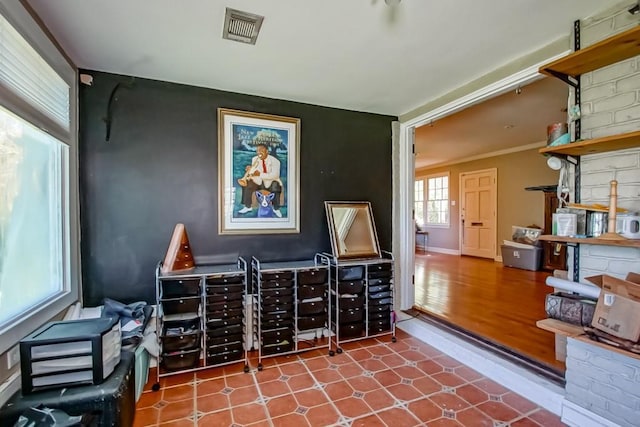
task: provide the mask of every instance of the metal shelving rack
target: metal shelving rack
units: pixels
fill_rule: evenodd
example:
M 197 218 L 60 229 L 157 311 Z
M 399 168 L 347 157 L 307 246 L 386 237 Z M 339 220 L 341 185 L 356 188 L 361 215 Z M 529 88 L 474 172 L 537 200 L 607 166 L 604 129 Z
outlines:
M 165 273 L 161 272 L 162 262 L 158 263 L 155 273 L 157 310 L 156 315 L 156 329 L 160 354 L 154 391 L 159 390 L 162 377 L 245 361 L 244 371 L 249 372 L 245 325 L 247 288 L 247 262 L 240 256 L 235 264 L 211 264 L 199 265 L 189 270 Z
M 325 254 L 321 259 L 331 267 L 331 296 L 329 300 L 333 305 L 331 321 L 331 327 L 336 353 L 342 353 L 342 344 L 348 342 L 387 335 L 391 335 L 391 341 L 396 342 L 395 330 L 396 322 L 395 313 L 393 308 L 394 300 L 394 259 L 390 252 L 382 251 L 382 256 L 378 258 L 364 259 L 340 260 L 329 254 Z
M 251 265 L 253 282 L 252 313 L 253 341 L 258 350 L 258 371 L 263 369 L 262 358 L 287 355 L 326 347 L 332 356 L 330 336 L 331 306 L 329 295 L 330 269 L 324 255 L 318 254 L 313 260 L 285 262 L 262 262 L 253 256 Z
M 581 107 L 581 75 L 632 57 L 640 55 L 640 27 L 635 26 L 618 34 L 609 37 L 581 50 L 581 36 L 580 21 L 576 20 L 573 25 L 574 45 L 574 51 L 563 57 L 540 67 L 539 72 L 562 80 L 573 88 L 575 96 L 574 104 Z M 575 193 L 574 197 L 575 203 L 580 203 L 581 174 L 580 155 L 606 152 L 640 146 L 640 135 L 638 131 L 581 141 L 581 122 L 579 118 L 575 123 L 573 143 L 558 146 L 541 148 L 539 153 L 563 156 L 575 165 L 574 180 Z M 580 243 L 591 244 L 609 244 L 601 239 L 566 240 L 551 236 L 544 236 L 545 240 L 563 242 L 573 247 L 573 280 L 578 282 L 580 266 L 579 252 L 577 247 Z

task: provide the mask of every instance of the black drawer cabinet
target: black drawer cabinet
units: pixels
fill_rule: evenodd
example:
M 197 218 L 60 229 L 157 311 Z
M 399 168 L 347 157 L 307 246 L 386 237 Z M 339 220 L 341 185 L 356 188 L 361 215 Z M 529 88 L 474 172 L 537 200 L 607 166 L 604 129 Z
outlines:
M 244 347 L 246 337 L 244 327 L 246 314 L 245 303 L 247 292 L 247 262 L 239 257 L 236 264 L 221 264 L 201 265 L 189 270 L 161 274 L 161 263 L 156 268 L 157 327 L 160 358 L 154 390 L 159 389 L 160 377 L 173 374 L 244 361 L 246 373 L 249 369 L 247 353 Z
M 329 329 L 329 265 L 317 257 L 313 260 L 303 261 L 266 263 L 254 258 L 252 260 L 252 285 L 253 293 L 251 315 L 253 319 L 250 323 L 253 327 L 253 342 L 258 350 L 258 370 L 262 370 L 262 358 L 299 352 L 324 347 L 330 348 Z
M 330 289 L 332 310 L 331 327 L 337 353 L 342 352 L 341 344 L 350 341 L 387 334 L 391 334 L 391 340 L 395 343 L 395 318 L 393 310 L 394 284 L 394 263 L 392 255 L 385 251 L 380 258 L 364 259 L 339 260 L 328 254 L 325 259 L 330 266 Z

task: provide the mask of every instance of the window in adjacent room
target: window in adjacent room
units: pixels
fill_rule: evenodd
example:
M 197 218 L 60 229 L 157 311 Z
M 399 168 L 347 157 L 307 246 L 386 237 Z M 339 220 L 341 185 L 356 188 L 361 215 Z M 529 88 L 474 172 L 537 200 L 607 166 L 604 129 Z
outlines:
M 5 351 L 26 335 L 56 315 L 78 299 L 78 281 L 77 182 L 77 146 L 75 110 L 75 96 L 77 92 L 76 73 L 19 3 L 0 4 L 0 120 L 0 353 Z
M 430 227 L 437 226 L 449 226 L 449 173 L 432 175 L 425 178 L 426 186 L 425 215 L 425 225 Z
M 425 224 L 424 207 L 425 200 L 424 199 L 424 180 L 416 180 L 414 183 L 414 216 L 417 227 L 421 227 Z

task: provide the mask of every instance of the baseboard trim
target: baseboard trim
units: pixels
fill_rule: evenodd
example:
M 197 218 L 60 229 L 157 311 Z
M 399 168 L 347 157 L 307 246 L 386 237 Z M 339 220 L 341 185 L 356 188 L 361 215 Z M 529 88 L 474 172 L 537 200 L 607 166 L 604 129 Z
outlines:
M 460 255 L 460 251 L 446 248 L 433 247 L 429 246 L 426 251 L 429 252 L 441 253 L 445 254 L 454 255 Z
M 503 261 L 503 259 L 501 255 L 499 255 L 495 257 L 494 260 L 494 261 L 502 263 Z
M 566 424 L 572 427 L 619 427 L 619 424 L 610 421 L 576 404 L 565 399 L 563 403 L 561 421 Z

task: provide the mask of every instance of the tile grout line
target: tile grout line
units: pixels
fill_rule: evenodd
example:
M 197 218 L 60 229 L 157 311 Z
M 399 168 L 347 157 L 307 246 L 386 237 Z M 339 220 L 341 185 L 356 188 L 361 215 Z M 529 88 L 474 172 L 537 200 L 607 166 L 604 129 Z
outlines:
M 389 410 L 397 407 L 396 404 L 398 401 L 398 399 L 387 391 L 385 386 L 378 381 L 375 377 L 373 372 L 369 371 L 373 374 L 371 378 L 379 384 L 381 390 L 387 394 L 394 402 L 391 406 L 382 408 L 377 410 L 372 408 L 365 400 L 364 404 L 372 410 L 370 412 L 357 417 L 352 420 L 353 421 L 366 417 L 373 415 L 377 416 L 378 412 Z M 359 347 L 358 349 L 366 350 L 374 356 L 376 355 L 368 350 L 368 349 L 373 347 L 377 347 L 386 344 L 376 339 L 376 343 L 372 345 L 364 346 Z M 361 366 L 359 362 L 349 355 L 350 359 L 364 370 L 366 370 Z M 388 367 L 385 370 L 393 369 L 384 364 Z M 382 419 L 381 421 L 386 425 L 386 423 Z M 346 377 L 343 381 L 347 381 Z
M 308 367 L 306 363 L 304 365 L 305 369 L 309 372 L 314 381 L 314 388 L 320 384 L 324 384 L 324 387 L 319 388 L 324 396 L 331 405 L 338 415 L 338 420 L 342 419 L 342 414 L 338 408 L 333 402 L 333 399 L 327 394 L 326 390 L 327 384 L 319 382 L 315 375 L 313 375 L 313 371 Z M 321 356 L 327 358 L 336 357 L 335 356 Z M 329 360 L 329 366 L 331 366 L 330 358 Z M 348 355 L 343 352 L 342 354 Z M 352 360 L 351 356 L 348 357 Z
M 193 422 L 194 427 L 198 427 L 198 423 L 199 419 L 198 414 L 198 403 L 197 388 L 198 382 L 197 373 L 194 373 L 193 380 L 192 379 L 193 385 L 192 383 L 193 391 L 193 417 L 192 415 Z
M 408 408 L 408 404 L 416 402 L 424 398 L 430 399 L 430 396 L 439 393 L 448 393 L 461 399 L 470 405 L 468 409 L 475 409 L 493 421 L 498 422 L 502 422 L 493 418 L 492 416 L 481 409 L 476 405 L 468 401 L 461 396 L 457 394 L 456 390 L 460 387 L 470 384 L 473 385 L 474 383 L 483 379 L 488 379 L 486 376 L 475 380 L 469 380 L 458 375 L 463 380 L 466 382 L 454 387 L 447 386 L 434 379 L 432 375 L 425 372 L 425 377 L 431 378 L 443 387 L 441 390 L 427 395 L 423 395 L 417 398 L 405 401 L 403 401 L 407 406 L 406 410 L 415 418 L 418 418 Z M 539 410 L 540 406 L 530 411 L 522 412 L 504 402 L 500 401 L 502 404 L 511 409 L 518 414 L 514 419 L 503 423 L 513 422 L 523 418 L 527 418 L 529 414 L 533 413 Z M 401 355 L 394 348 L 386 343 L 380 342 L 379 343 L 368 347 L 372 347 L 382 345 L 388 348 L 394 354 L 402 358 L 406 361 L 408 360 Z M 442 353 L 434 357 L 428 356 L 428 360 L 434 360 L 442 357 L 446 357 L 448 355 Z M 395 408 L 395 404 L 389 407 L 380 410 L 385 410 Z M 452 392 L 445 390 L 444 387 L 450 388 L 454 391 Z M 387 370 L 394 370 L 398 367 L 394 368 L 388 367 Z M 482 390 L 484 392 L 490 396 L 492 393 Z M 499 396 L 501 396 L 512 391 L 509 390 Z M 442 415 L 444 418 L 444 409 L 442 409 Z M 396 401 L 400 400 L 391 395 Z M 462 362 L 460 366 L 466 366 Z M 455 375 L 457 375 L 455 371 L 451 371 Z M 381 384 L 380 384 L 383 390 L 385 387 Z M 367 347 L 362 347 L 363 349 L 367 349 Z M 447 368 L 444 365 L 443 368 Z M 438 406 L 435 402 L 432 402 Z M 359 362 L 353 360 L 357 363 Z M 421 393 L 420 390 L 417 391 Z
M 413 386 L 413 379 L 408 379 L 412 381 L 410 385 L 422 395 L 420 397 L 406 401 L 405 400 L 403 406 L 407 413 L 409 413 L 414 419 L 418 421 L 418 425 L 424 424 L 409 408 L 410 404 L 426 398 L 431 401 L 427 395 L 422 394 L 422 392 Z M 386 343 L 381 344 L 393 352 L 391 353 L 405 360 L 405 366 L 412 366 L 411 364 L 407 364 L 407 362 L 414 362 L 407 359 L 399 353 L 399 351 L 395 348 L 393 348 L 397 346 L 390 344 L 396 344 L 400 342 L 400 339 L 396 338 L 396 342 Z M 445 387 L 445 385 L 434 379 L 432 380 L 441 385 L 441 392 L 443 387 Z M 408 348 L 404 350 L 411 350 L 411 346 L 408 344 L 403 342 Z M 425 376 L 430 378 L 432 376 L 421 370 Z M 444 410 L 441 410 L 441 419 L 444 415 Z M 389 368 L 395 373 L 395 371 L 398 367 L 393 368 Z M 401 382 L 406 378 L 398 376 L 402 378 Z M 393 396 L 396 400 L 400 400 Z M 415 366 L 418 370 L 417 366 Z
M 386 390 L 386 387 L 382 384 L 374 376 L 370 377 L 379 385 L 381 390 L 387 394 L 394 402 L 392 405 L 378 409 L 372 408 L 365 400 L 364 403 L 370 410 L 370 411 L 351 420 L 352 422 L 372 415 L 377 416 L 378 412 L 389 410 L 389 409 L 398 408 L 397 404 L 400 400 Z M 356 349 L 368 350 L 370 348 L 383 346 L 392 351 L 392 353 L 406 360 L 393 349 L 389 347 L 388 343 L 376 339 L 376 343 L 368 346 L 362 346 Z M 421 398 L 417 398 L 409 401 L 403 401 L 407 407 L 407 408 L 403 408 L 419 423 L 421 422 L 409 409 L 408 411 L 408 404 Z M 366 370 L 361 366 L 359 362 L 349 355 L 352 361 L 364 370 Z M 392 368 L 385 364 L 387 366 L 385 370 L 390 370 L 392 371 L 396 368 Z M 343 381 L 348 383 L 348 379 L 343 377 Z M 370 352 L 371 354 L 375 356 L 375 354 Z
M 293 390 L 287 385 L 289 389 L 289 393 L 270 398 L 266 399 L 263 395 L 260 385 L 257 381 L 257 377 L 258 376 L 254 375 L 259 394 L 259 398 L 263 403 L 265 412 L 267 416 L 267 420 L 270 426 L 270 427 L 274 427 L 273 421 L 273 417 L 271 417 L 269 410 L 267 406 L 268 401 L 277 398 L 285 396 L 289 394 L 295 399 L 295 394 Z M 283 364 L 283 365 L 297 363 L 304 364 L 299 353 L 292 354 L 296 359 Z M 265 368 L 265 369 L 274 368 L 280 368 L 281 364 L 276 361 L 274 365 Z M 274 355 L 273 358 L 276 358 L 280 355 Z M 280 369 L 281 376 L 284 375 Z M 282 416 L 287 414 L 283 414 Z
M 263 395 L 255 373 L 257 371 L 254 369 L 250 369 L 250 371 L 242 374 L 246 375 L 249 374 L 252 376 L 253 384 L 257 391 L 258 395 L 257 399 L 259 401 L 266 416 L 266 419 L 270 427 L 273 427 L 265 399 Z M 226 396 L 229 402 L 229 406 L 232 417 L 232 423 L 236 425 L 235 414 L 233 408 L 241 406 L 248 404 L 246 403 L 233 406 L 229 397 L 230 396 Z M 225 375 L 225 387 L 230 387 L 227 383 L 227 375 Z M 252 402 L 247 403 L 256 403 L 256 399 Z
M 338 422 L 331 425 L 341 425 L 340 420 L 343 417 L 341 411 L 337 407 L 334 402 L 332 398 L 327 394 L 326 389 L 327 384 L 323 383 L 325 386 L 320 389 L 321 391 L 327 399 L 327 400 L 331 405 L 338 415 Z M 315 381 L 314 387 L 321 383 L 320 383 L 314 374 L 310 369 L 305 362 L 305 368 Z M 343 351 L 342 354 L 349 357 L 351 361 L 356 361 L 349 355 Z M 336 356 L 322 356 L 328 358 Z M 343 381 L 347 381 L 344 378 L 343 376 Z M 331 366 L 331 364 L 329 358 L 329 362 Z
M 262 406 L 262 408 L 266 416 L 266 419 L 270 427 L 273 427 L 269 413 L 262 391 L 260 387 L 254 370 L 250 370 L 250 371 L 244 374 L 250 374 L 252 377 L 253 383 L 257 391 L 258 395 L 257 399 L 258 399 Z M 235 417 L 233 417 L 233 422 L 235 423 Z M 231 403 L 229 400 L 229 404 L 231 407 Z M 226 376 L 225 378 L 225 385 L 226 383 Z M 231 415 L 233 416 L 233 410 Z
M 495 422 L 505 424 L 505 425 L 527 418 L 531 415 L 538 412 L 543 408 L 538 405 L 533 409 L 526 411 L 522 411 L 500 400 L 501 403 L 518 414 L 516 417 L 509 421 L 504 421 L 496 420 L 476 405 L 466 400 L 456 392 L 458 388 L 468 385 L 474 385 L 479 381 L 492 379 L 480 374 L 482 378 L 477 378 L 472 380 L 462 377 L 455 372 L 455 368 L 468 366 L 461 362 L 460 365 L 450 369 L 452 374 L 457 375 L 465 382 L 454 387 L 446 386 L 438 381 L 430 374 L 419 369 L 424 375 L 424 377 L 431 378 L 442 387 L 448 387 L 454 391 L 451 394 L 463 400 L 470 405 L 469 408 L 475 409 Z M 271 367 L 280 369 L 281 366 L 289 364 L 300 363 L 304 365 L 304 371 L 312 377 L 315 385 L 308 389 L 300 390 L 295 390 L 289 389 L 289 393 L 297 402 L 296 395 L 299 392 L 311 389 L 318 389 L 317 384 L 324 384 L 325 386 L 319 389 L 340 417 L 343 416 L 335 404 L 326 391 L 326 386 L 331 383 L 320 383 L 311 369 L 307 366 L 306 361 L 315 358 L 305 359 L 300 355 L 295 355 L 296 359 L 281 364 L 276 361 Z M 360 364 L 349 352 L 357 349 L 367 350 L 376 347 L 383 347 L 390 351 L 389 353 L 401 358 L 406 362 L 413 362 L 400 354 L 402 352 L 411 350 L 412 345 L 408 343 L 408 347 L 397 350 L 394 346 L 389 343 L 377 340 L 374 344 L 366 346 L 362 346 L 345 351 L 343 354 L 348 357 L 345 363 L 341 363 L 337 365 L 338 367 L 350 363 L 354 363 L 360 367 L 363 371 L 367 371 Z M 351 418 L 346 421 L 340 418 L 336 425 L 349 425 L 354 421 L 368 416 L 375 415 L 381 411 L 395 408 L 398 400 L 395 396 L 388 392 L 385 387 L 374 377 L 372 378 L 380 385 L 380 389 L 386 392 L 396 403 L 388 407 L 376 410 L 371 407 L 365 400 L 364 403 L 370 410 L 364 414 Z M 267 402 L 260 386 L 255 368 L 248 373 L 252 375 L 252 383 L 256 389 L 258 394 L 258 399 L 262 402 L 262 407 L 265 412 L 267 422 L 269 426 L 273 427 L 274 425 L 267 406 Z M 194 427 L 197 427 L 199 419 L 197 402 L 198 400 L 198 394 L 197 387 L 200 382 L 205 382 L 214 378 L 199 380 L 195 373 L 190 382 L 193 388 L 193 414 L 192 419 Z M 445 389 L 428 394 L 424 394 L 414 387 L 421 395 L 411 400 L 403 401 L 402 409 L 406 411 L 415 419 L 420 420 L 408 408 L 409 404 L 431 396 L 436 393 L 447 392 Z M 448 356 L 440 352 L 437 356 L 433 356 L 423 353 L 425 360 L 434 360 L 437 364 L 437 359 L 443 356 Z M 482 391 L 488 395 L 497 395 L 502 396 L 510 392 L 520 396 L 519 394 L 509 389 L 503 393 L 491 393 L 481 388 Z M 224 380 L 225 387 L 229 387 L 228 382 L 228 374 L 223 373 L 218 377 Z M 228 403 L 228 408 L 230 411 L 233 422 L 235 423 L 231 402 L 227 395 Z M 349 379 L 356 377 L 345 378 L 342 373 L 338 372 L 341 378 L 340 382 L 344 382 L 349 384 Z M 331 366 L 337 364 L 331 363 L 330 356 L 323 355 L 317 357 L 324 357 Z M 402 366 L 390 367 L 383 362 L 386 366 L 386 370 L 394 371 Z M 247 373 L 234 373 L 233 375 L 246 375 Z M 175 385 L 163 388 L 170 388 L 179 386 L 179 383 Z M 443 364 L 443 368 L 448 368 Z M 239 404 L 235 406 L 243 406 Z M 400 378 L 404 378 L 399 375 Z M 281 395 L 286 396 L 287 394 Z
M 459 361 L 460 365 L 451 369 L 451 373 L 465 381 L 465 382 L 454 387 L 448 386 L 439 382 L 437 379 L 434 379 L 432 374 L 425 373 L 426 376 L 441 384 L 443 388 L 440 392 L 434 392 L 429 395 L 423 396 L 431 400 L 430 396 L 442 392 L 451 394 L 461 399 L 470 405 L 469 407 L 463 410 L 474 409 L 486 416 L 494 422 L 505 423 L 505 424 L 514 422 L 524 418 L 528 418 L 529 414 L 537 411 L 541 408 L 537 405 L 537 407 L 531 411 L 523 412 L 500 400 L 503 405 L 512 410 L 518 414 L 515 418 L 509 421 L 502 421 L 494 419 L 490 414 L 478 407 L 478 405 L 491 401 L 490 397 L 494 394 L 478 387 L 481 390 L 489 396 L 489 400 L 476 404 L 471 403 L 457 393 L 458 388 L 468 385 L 475 385 L 476 382 L 483 380 L 490 380 L 489 378 L 483 375 L 482 377 L 474 380 L 469 380 L 459 375 L 455 372 L 455 368 L 462 366 L 468 366 Z M 432 360 L 438 363 L 437 359 L 444 357 L 450 357 L 441 351 L 440 354 L 436 356 L 430 356 L 428 360 Z M 412 403 L 422 399 L 422 397 L 406 402 L 408 403 Z M 499 395 L 500 397 L 512 391 L 507 388 L 507 391 Z M 394 349 L 392 350 L 401 357 L 403 357 Z M 452 389 L 452 391 L 445 390 L 444 387 Z M 443 418 L 446 410 L 442 409 Z M 443 364 L 442 366 L 446 369 L 442 372 L 448 372 Z M 457 415 L 454 419 L 459 422 Z M 456 411 L 456 414 L 462 411 Z

